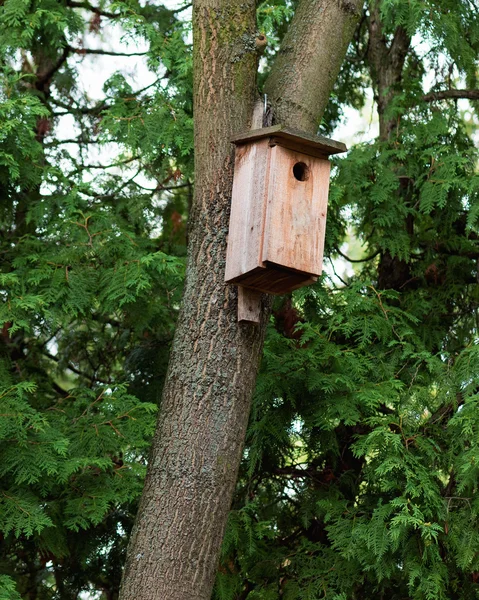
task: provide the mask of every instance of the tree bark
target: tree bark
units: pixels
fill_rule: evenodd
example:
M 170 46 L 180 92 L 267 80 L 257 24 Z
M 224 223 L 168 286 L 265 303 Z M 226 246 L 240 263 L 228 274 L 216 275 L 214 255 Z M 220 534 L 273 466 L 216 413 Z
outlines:
M 191 215 L 187 273 L 183 303 L 176 332 L 144 489 L 135 526 L 131 536 L 119 600 L 210 600 L 220 547 L 235 485 L 266 327 L 270 312 L 268 297 L 263 298 L 264 312 L 259 326 L 237 323 L 237 288 L 223 283 L 234 158 L 230 137 L 250 127 L 256 91 L 255 83 L 257 66 L 255 0 L 195 0 L 193 10 L 195 148 L 195 194 Z M 342 35 L 341 55 L 333 60 L 338 69 L 346 51 L 344 22 L 352 23 L 351 6 L 360 7 L 362 0 L 343 2 L 336 0 L 301 0 L 298 10 L 300 16 L 308 6 L 311 11 L 310 20 L 316 23 L 326 37 Z M 286 124 L 314 132 L 332 88 L 331 60 L 319 61 L 313 78 L 301 77 L 293 83 L 294 95 L 311 97 L 310 88 L 318 87 L 316 113 L 305 123 L 300 111 L 285 117 Z M 318 46 L 303 44 L 306 54 L 299 70 L 329 45 L 318 42 Z M 290 88 L 278 73 L 269 88 L 278 99 L 277 86 L 286 92 Z M 334 15 L 335 22 L 323 23 L 324 15 Z M 327 6 L 348 7 L 328 12 Z
M 299 3 L 292 21 L 285 36 L 269 77 L 265 85 L 265 90 L 274 110 L 275 122 L 288 125 L 312 133 L 316 133 L 323 114 L 360 15 L 363 0 L 310 0 Z

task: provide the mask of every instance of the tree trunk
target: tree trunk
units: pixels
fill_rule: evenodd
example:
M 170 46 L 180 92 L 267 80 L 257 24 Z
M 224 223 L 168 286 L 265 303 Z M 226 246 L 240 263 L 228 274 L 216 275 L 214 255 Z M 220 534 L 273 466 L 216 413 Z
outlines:
M 375 89 L 375 99 L 377 103 L 379 120 L 379 131 L 381 140 L 388 140 L 396 125 L 396 119 L 388 113 L 392 100 L 399 93 L 403 74 L 404 63 L 410 47 L 411 40 L 405 29 L 400 26 L 396 29 L 393 39 L 389 45 L 383 31 L 381 20 L 378 0 L 374 0 L 370 8 L 369 29 L 369 44 L 368 55 L 371 66 L 371 76 Z
M 231 136 L 249 128 L 256 94 L 255 80 L 257 70 L 255 0 L 196 0 L 193 8 L 193 37 L 194 37 L 195 195 L 190 220 L 188 267 L 183 302 L 169 365 L 156 434 L 149 459 L 148 473 L 134 529 L 129 544 L 120 600 L 210 600 L 224 528 L 233 495 L 266 327 L 270 312 L 268 297 L 263 298 L 264 309 L 260 326 L 237 323 L 237 288 L 224 284 L 224 268 L 233 173 L 233 146 L 228 142 Z M 278 104 L 277 88 L 299 98 L 317 86 L 317 110 L 306 126 L 300 112 L 282 122 L 314 132 L 347 48 L 357 14 L 351 11 L 360 7 L 362 0 L 302 0 L 297 13 L 304 14 L 305 6 L 311 11 L 310 20 L 321 26 L 324 37 L 343 40 L 340 51 L 332 44 L 301 45 L 302 34 L 298 33 L 298 46 L 304 48 L 303 68 L 317 53 L 334 46 L 336 53 L 334 60 L 319 61 L 314 78 L 290 78 L 279 74 L 271 86 L 273 108 Z M 323 23 L 322 15 L 334 15 L 334 22 Z M 339 7 L 337 11 L 324 10 L 331 6 Z
M 299 3 L 290 26 L 285 36 L 269 77 L 265 85 L 265 90 L 274 109 L 275 121 L 315 134 L 325 109 L 358 20 L 364 0 L 310 0 Z
M 378 1 L 374 0 L 370 8 L 369 29 L 369 46 L 368 55 L 371 67 L 371 77 L 375 90 L 375 99 L 377 103 L 379 120 L 379 136 L 382 141 L 389 140 L 398 125 L 397 119 L 390 114 L 391 104 L 395 97 L 400 91 L 404 65 L 410 46 L 411 40 L 405 29 L 401 26 L 397 28 L 389 45 L 383 31 Z M 397 256 L 392 256 L 390 252 L 386 251 L 381 253 L 378 270 L 378 289 L 394 289 L 401 291 L 407 283 L 412 280 L 409 264 Z M 411 218 L 406 219 L 405 226 L 409 234 L 412 234 L 413 224 Z M 405 201 L 398 198 L 397 201 Z

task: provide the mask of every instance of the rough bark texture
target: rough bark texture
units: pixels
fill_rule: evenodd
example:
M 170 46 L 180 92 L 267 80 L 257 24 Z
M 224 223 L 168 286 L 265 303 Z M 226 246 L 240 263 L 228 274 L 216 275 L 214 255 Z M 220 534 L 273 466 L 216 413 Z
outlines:
M 182 309 L 179 320 L 145 487 L 126 568 L 121 598 L 130 600 L 205 599 L 210 597 L 223 530 L 237 473 L 264 330 L 236 324 L 236 288 L 224 284 L 224 262 L 233 171 L 231 136 L 247 128 L 255 97 L 255 2 L 203 1 L 196 2 L 194 11 L 195 109 L 195 155 L 196 187 L 191 219 L 188 271 Z
M 265 87 L 265 91 L 274 110 L 275 122 L 295 126 L 305 131 L 316 133 L 319 123 L 327 104 L 330 92 L 335 82 L 362 8 L 363 0 L 310 0 L 306 2 L 300 2 Z
M 144 490 L 130 544 L 120 596 L 121 600 L 208 600 L 211 596 L 221 542 L 235 485 L 269 310 L 269 299 L 264 298 L 264 311 L 259 326 L 237 323 L 237 288 L 223 283 L 233 171 L 233 147 L 228 138 L 249 128 L 253 111 L 257 62 L 255 32 L 255 0 L 196 0 L 193 13 L 194 41 L 195 179 L 195 196 L 192 209 L 187 276 L 182 308 L 176 333 Z M 316 114 L 319 118 L 330 92 L 331 75 L 325 67 L 319 67 L 312 81 L 302 80 L 303 93 L 323 81 Z M 312 122 L 307 126 L 297 114 L 284 122 L 315 132 Z M 341 55 L 334 58 L 338 66 L 347 48 L 344 41 Z M 320 15 L 312 14 L 311 22 L 321 23 Z M 350 22 L 350 13 L 342 11 L 342 18 Z M 316 47 L 316 52 L 324 52 L 327 44 Z M 311 8 L 317 3 L 306 0 L 305 4 Z

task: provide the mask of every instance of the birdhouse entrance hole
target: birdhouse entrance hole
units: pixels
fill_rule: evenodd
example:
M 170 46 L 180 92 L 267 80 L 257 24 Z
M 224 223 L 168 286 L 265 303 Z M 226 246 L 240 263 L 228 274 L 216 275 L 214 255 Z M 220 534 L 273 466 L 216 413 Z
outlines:
M 308 166 L 303 162 L 299 162 L 293 165 L 293 174 L 296 180 L 301 181 L 305 181 L 309 178 L 310 172 Z

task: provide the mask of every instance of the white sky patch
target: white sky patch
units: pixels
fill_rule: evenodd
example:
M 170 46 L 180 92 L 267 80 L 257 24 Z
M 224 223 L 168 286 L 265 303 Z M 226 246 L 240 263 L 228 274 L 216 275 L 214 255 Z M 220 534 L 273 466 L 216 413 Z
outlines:
M 379 136 L 379 123 L 377 111 L 373 99 L 373 94 L 372 89 L 366 89 L 366 96 L 365 105 L 360 111 L 347 105 L 343 110 L 343 116 L 340 123 L 335 129 L 332 135 L 333 138 L 346 144 L 348 148 L 359 143 L 371 141 Z

